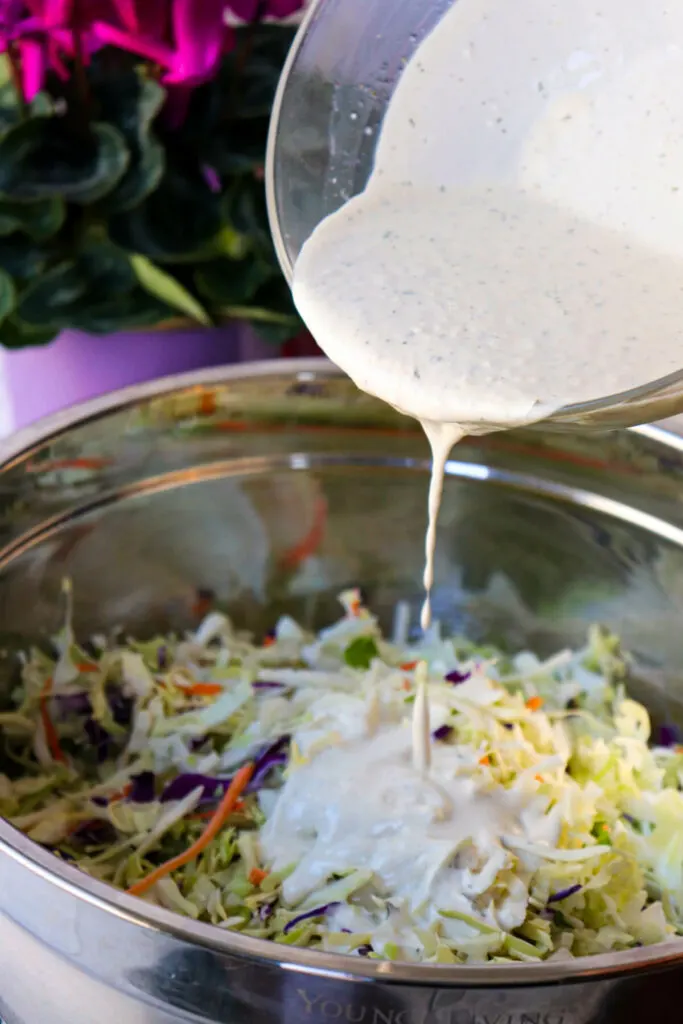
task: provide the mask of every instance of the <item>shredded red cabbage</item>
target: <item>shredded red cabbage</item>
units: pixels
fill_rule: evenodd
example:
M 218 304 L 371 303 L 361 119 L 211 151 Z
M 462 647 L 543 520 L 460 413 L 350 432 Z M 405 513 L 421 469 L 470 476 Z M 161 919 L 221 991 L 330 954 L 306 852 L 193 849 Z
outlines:
M 451 734 L 453 730 L 451 726 L 444 724 L 432 732 L 432 738 L 435 740 L 444 740 L 448 738 Z
M 555 903 L 565 899 L 579 892 L 583 887 L 579 884 L 575 884 L 565 889 L 557 891 L 558 892 L 552 894 L 548 897 L 547 904 Z
M 664 724 L 659 727 L 657 741 L 658 745 L 665 747 L 670 747 L 675 746 L 681 743 L 681 730 L 673 723 Z
M 309 919 L 325 916 L 333 908 L 340 905 L 339 902 L 332 902 L 305 912 L 297 916 L 289 922 L 283 929 L 283 933 L 288 934 L 294 928 L 302 922 Z
M 121 726 L 127 726 L 131 725 L 134 701 L 133 698 L 125 695 L 118 686 L 111 685 L 106 687 L 106 696 L 114 721 Z
M 275 681 L 254 681 L 252 684 L 252 688 L 256 690 L 284 690 L 287 688 L 285 684 Z
M 112 825 L 108 821 L 98 818 L 82 822 L 71 831 L 70 837 L 74 840 L 85 845 L 92 846 L 107 845 L 115 842 L 117 835 L 116 831 Z
M 373 951 L 372 945 L 368 944 L 364 944 L 356 948 L 356 953 L 360 956 L 365 957 L 369 956 Z
M 182 773 L 165 786 L 160 797 L 162 803 L 184 799 L 194 790 L 203 787 L 202 799 L 209 799 L 217 796 L 220 791 L 228 787 L 231 782 L 231 778 L 219 778 L 197 773 Z
M 259 909 L 258 915 L 261 922 L 265 922 L 269 920 L 273 913 L 276 901 L 268 903 L 264 903 Z
M 471 674 L 469 671 L 464 673 L 458 670 L 454 670 L 445 675 L 445 681 L 449 682 L 456 685 L 464 682 L 469 679 Z
M 55 694 L 54 697 L 59 715 L 66 717 L 70 715 L 90 715 L 92 712 L 92 706 L 88 694 L 84 692 L 77 693 Z
M 196 773 L 181 773 L 164 787 L 160 798 L 162 802 L 166 802 L 184 799 L 196 788 L 203 787 L 202 801 L 215 798 L 230 785 L 231 777 L 217 777 Z M 286 747 L 289 742 L 289 736 L 283 736 L 269 746 L 257 757 L 253 774 L 245 793 L 255 793 L 261 788 L 266 777 L 275 767 L 285 765 L 287 761 Z
M 246 792 L 253 792 L 260 788 L 263 781 L 273 768 L 287 764 L 287 754 L 286 749 L 291 738 L 286 735 L 281 737 L 261 753 L 256 760 L 253 775 Z
M 151 771 L 144 771 L 130 777 L 131 789 L 128 795 L 128 800 L 135 803 L 150 803 L 156 799 L 155 788 L 155 774 Z
M 165 670 L 168 666 L 168 649 L 166 645 L 162 644 L 157 648 L 157 666 L 160 671 Z
M 86 720 L 84 727 L 85 732 L 91 744 L 95 749 L 97 760 L 101 763 L 107 760 L 110 746 L 111 736 L 94 718 L 91 717 Z

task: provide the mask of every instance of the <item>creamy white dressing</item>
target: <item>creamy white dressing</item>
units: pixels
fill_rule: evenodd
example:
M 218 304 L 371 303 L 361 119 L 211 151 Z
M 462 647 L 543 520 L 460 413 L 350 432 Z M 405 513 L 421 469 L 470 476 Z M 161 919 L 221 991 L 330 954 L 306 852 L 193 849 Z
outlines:
M 683 66 L 683 7 L 656 1 L 646 7 L 634 0 L 579 0 L 571 4 L 541 0 L 458 0 L 408 62 L 384 119 L 373 172 L 366 190 L 319 226 L 304 247 L 295 267 L 294 295 L 300 311 L 326 353 L 364 389 L 424 422 L 432 448 L 433 464 L 425 582 L 430 589 L 442 472 L 450 447 L 466 430 L 480 433 L 539 420 L 560 407 L 621 392 L 680 369 L 683 346 Z
M 546 816 L 535 789 L 492 787 L 476 776 L 465 752 L 456 746 L 434 744 L 429 773 L 415 769 L 409 719 L 397 724 L 386 724 L 356 740 L 325 748 L 309 761 L 292 769 L 273 813 L 261 832 L 261 845 L 266 860 L 277 871 L 295 863 L 297 867 L 284 883 L 284 899 L 296 906 L 336 873 L 345 874 L 354 865 L 373 871 L 375 889 L 405 903 L 412 913 L 425 914 L 425 920 L 440 919 L 438 910 L 455 910 L 472 914 L 477 897 L 489 890 L 499 872 L 514 865 L 514 854 L 505 847 L 504 836 L 554 845 L 561 825 L 558 815 Z M 513 898 L 489 896 L 480 909 L 496 927 L 512 928 L 522 923 L 526 912 L 527 890 Z
M 431 763 L 431 747 L 430 712 L 427 688 L 428 684 L 428 673 L 426 663 L 421 661 L 417 668 L 416 677 L 416 690 L 412 721 L 412 747 L 413 765 L 416 771 L 423 775 L 428 773 Z

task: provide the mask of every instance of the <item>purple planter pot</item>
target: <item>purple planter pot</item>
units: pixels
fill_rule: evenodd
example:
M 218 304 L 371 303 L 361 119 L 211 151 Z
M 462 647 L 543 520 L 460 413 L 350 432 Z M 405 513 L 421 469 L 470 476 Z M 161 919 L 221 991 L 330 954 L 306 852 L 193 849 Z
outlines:
M 236 323 L 213 329 L 200 328 L 178 331 L 153 331 L 98 337 L 74 331 L 66 331 L 50 345 L 15 351 L 0 350 L 0 434 L 6 434 L 65 407 L 123 387 L 172 374 L 208 367 L 274 357 L 278 350 L 260 340 L 248 324 Z

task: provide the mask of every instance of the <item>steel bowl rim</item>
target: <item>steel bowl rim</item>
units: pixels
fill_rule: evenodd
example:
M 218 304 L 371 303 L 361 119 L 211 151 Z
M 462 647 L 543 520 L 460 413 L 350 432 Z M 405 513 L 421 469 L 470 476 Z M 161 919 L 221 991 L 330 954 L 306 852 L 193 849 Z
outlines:
M 680 963 L 683 959 L 683 939 L 634 950 L 539 964 L 457 965 L 417 965 L 357 959 L 348 956 L 282 946 L 267 940 L 253 939 L 185 918 L 147 903 L 92 878 L 38 846 L 4 820 L 0 818 L 0 852 L 66 892 L 132 924 L 161 932 L 191 945 L 203 947 L 220 954 L 273 964 L 289 971 L 346 981 L 402 985 L 479 988 L 577 982 L 618 976 Z M 34 447 L 70 429 L 149 399 L 178 392 L 194 386 L 208 386 L 250 377 L 310 374 L 344 375 L 325 359 L 268 360 L 242 367 L 234 366 L 170 376 L 148 384 L 132 386 L 50 416 L 13 435 L 0 444 L 0 471 L 16 460 L 29 454 Z M 629 429 L 663 445 L 683 451 L 683 439 L 660 427 L 642 426 Z

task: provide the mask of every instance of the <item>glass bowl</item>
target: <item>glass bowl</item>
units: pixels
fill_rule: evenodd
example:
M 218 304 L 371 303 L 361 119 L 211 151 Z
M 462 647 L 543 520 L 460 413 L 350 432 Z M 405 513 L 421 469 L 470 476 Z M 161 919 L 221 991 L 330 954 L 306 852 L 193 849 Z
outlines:
M 291 282 L 294 263 L 303 245 L 318 223 L 364 189 L 371 171 L 381 122 L 401 73 L 412 53 L 456 0 L 392 0 L 313 0 L 294 42 L 280 80 L 272 114 L 266 165 L 266 183 L 270 223 L 277 254 L 286 278 Z M 543 426 L 570 429 L 610 429 L 663 419 L 683 412 L 683 370 L 619 394 L 561 408 Z

